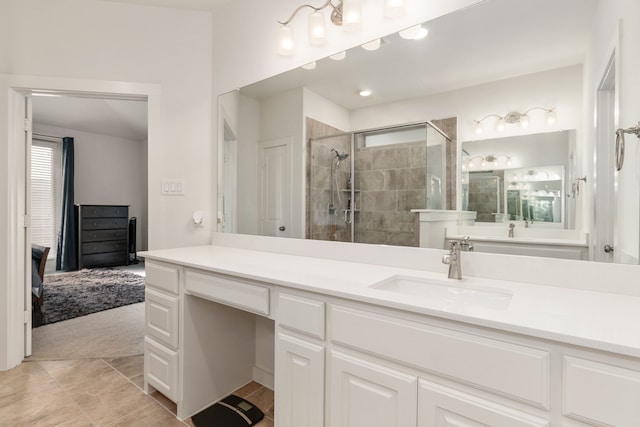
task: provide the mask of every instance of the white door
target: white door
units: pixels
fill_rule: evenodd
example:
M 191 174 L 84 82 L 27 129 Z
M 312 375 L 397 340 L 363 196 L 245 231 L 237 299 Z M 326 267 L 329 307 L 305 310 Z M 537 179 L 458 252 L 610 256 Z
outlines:
M 290 237 L 291 212 L 292 208 L 291 201 L 292 185 L 291 181 L 292 161 L 292 138 L 287 138 L 261 142 L 259 146 L 260 178 L 259 186 L 261 234 L 267 236 Z
M 331 356 L 330 415 L 330 427 L 403 427 L 416 425 L 417 401 L 417 378 L 384 366 L 349 355 L 334 351 Z
M 276 345 L 276 396 L 275 425 L 283 427 L 324 427 L 324 347 L 313 343 L 280 333 Z

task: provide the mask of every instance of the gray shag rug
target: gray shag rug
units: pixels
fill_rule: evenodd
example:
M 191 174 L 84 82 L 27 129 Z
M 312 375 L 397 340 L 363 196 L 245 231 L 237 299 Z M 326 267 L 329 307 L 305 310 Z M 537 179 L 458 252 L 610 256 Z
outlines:
M 144 277 L 130 272 L 112 268 L 96 268 L 56 274 L 46 275 L 43 286 L 44 292 L 44 302 L 41 313 L 34 312 L 33 327 L 54 323 L 110 309 L 144 301 Z

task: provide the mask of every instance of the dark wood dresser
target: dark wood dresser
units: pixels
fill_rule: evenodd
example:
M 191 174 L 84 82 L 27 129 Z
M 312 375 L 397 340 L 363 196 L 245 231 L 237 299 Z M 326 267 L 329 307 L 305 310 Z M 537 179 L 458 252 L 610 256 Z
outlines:
M 76 205 L 76 215 L 78 226 L 78 258 L 79 268 L 87 268 L 109 266 L 127 265 L 129 260 L 128 247 L 128 206 L 124 205 Z

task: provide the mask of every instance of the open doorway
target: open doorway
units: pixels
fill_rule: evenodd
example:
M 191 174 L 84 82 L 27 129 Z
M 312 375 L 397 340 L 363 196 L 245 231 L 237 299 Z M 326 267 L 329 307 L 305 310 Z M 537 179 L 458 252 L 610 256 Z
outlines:
M 74 138 L 74 205 L 127 205 L 128 237 L 126 246 L 127 260 L 114 274 L 144 273 L 144 266 L 140 263 L 134 265 L 130 261 L 137 261 L 136 252 L 147 249 L 148 108 L 146 100 L 104 98 L 93 94 L 89 96 L 61 93 L 41 95 L 36 92 L 30 97 L 32 112 L 31 140 L 31 155 L 28 155 L 31 181 L 31 242 L 25 243 L 51 248 L 45 271 L 44 295 L 38 308 L 52 314 L 46 325 L 33 332 L 31 352 L 35 358 L 63 357 L 69 353 L 70 348 L 85 347 L 77 345 L 78 336 L 86 343 L 94 341 L 90 335 L 101 334 L 101 346 L 107 345 L 104 334 L 118 335 L 120 329 L 131 335 L 131 329 L 142 329 L 143 315 L 132 313 L 132 308 L 119 315 L 140 324 L 133 328 L 120 319 L 107 321 L 110 330 L 88 329 L 81 322 L 64 322 L 68 327 L 53 327 L 60 318 L 60 303 L 64 304 L 66 299 L 61 297 L 59 288 L 55 298 L 47 286 L 59 283 L 65 278 L 76 273 L 81 277 L 82 272 L 66 273 L 56 269 L 57 246 L 60 227 L 61 205 L 61 149 L 64 137 Z M 114 342 L 132 341 L 133 336 L 121 338 L 113 337 Z M 110 301 L 103 306 L 126 303 L 122 301 Z M 101 310 L 99 301 L 89 310 Z M 68 307 L 72 317 L 78 307 Z M 144 312 L 139 303 L 136 312 Z M 136 227 L 131 228 L 132 217 Z M 77 332 L 70 335 L 72 329 Z

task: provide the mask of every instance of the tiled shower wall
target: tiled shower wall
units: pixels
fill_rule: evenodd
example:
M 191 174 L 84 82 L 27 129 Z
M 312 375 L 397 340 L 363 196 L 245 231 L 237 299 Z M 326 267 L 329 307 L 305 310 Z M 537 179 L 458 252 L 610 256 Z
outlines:
M 502 195 L 504 191 L 504 171 L 495 171 L 486 173 L 469 173 L 469 193 L 468 210 L 477 212 L 476 222 L 496 222 L 495 212 L 504 212 L 504 204 Z
M 343 134 L 339 130 L 310 118 L 306 118 L 307 130 L 307 190 L 306 195 L 307 207 L 306 211 L 307 217 L 306 238 L 320 240 L 351 241 L 350 226 L 344 222 L 344 210 L 347 206 L 347 193 L 341 190 L 345 189 L 351 166 L 351 156 L 342 161 L 335 172 L 334 191 L 334 202 L 336 209 L 333 215 L 329 213 L 331 181 L 331 164 L 336 162 L 336 157 L 330 148 L 334 148 L 341 153 L 349 153 L 351 137 L 343 135 L 324 138 L 329 135 Z

